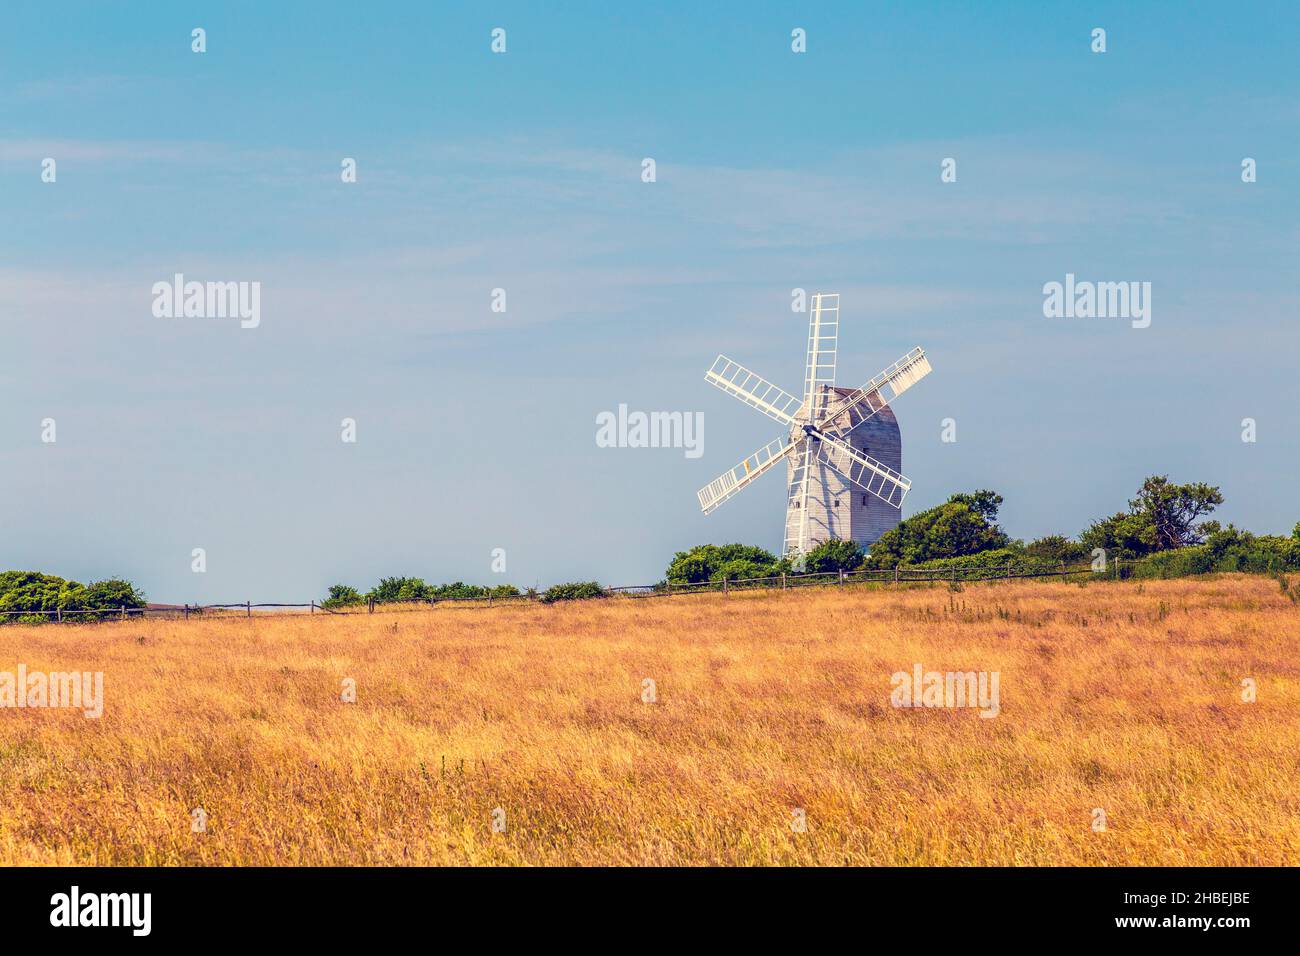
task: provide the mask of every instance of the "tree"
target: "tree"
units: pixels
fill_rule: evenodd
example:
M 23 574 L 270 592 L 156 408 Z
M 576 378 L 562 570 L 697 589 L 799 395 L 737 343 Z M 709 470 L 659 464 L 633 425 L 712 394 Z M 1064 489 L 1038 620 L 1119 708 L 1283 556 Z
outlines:
M 1202 483 L 1179 485 L 1171 484 L 1167 476 L 1152 476 L 1145 480 L 1136 497 L 1129 502 L 1131 512 L 1146 516 L 1155 530 L 1156 550 L 1166 550 L 1202 543 L 1204 534 L 1198 519 L 1211 513 L 1225 500 L 1218 487 Z
M 805 555 L 805 569 L 812 573 L 834 573 L 856 569 L 862 564 L 864 553 L 862 549 L 856 542 L 845 540 L 830 540 L 817 545 Z
M 897 527 L 886 532 L 871 547 L 866 563 L 867 567 L 886 568 L 938 559 L 958 557 L 1007 547 L 1011 540 L 995 522 L 1003 497 L 991 491 L 980 490 L 970 494 L 955 494 L 944 504 L 919 513 L 901 522 Z
M 984 518 L 988 523 L 995 523 L 1000 507 L 1004 500 L 1001 495 L 989 490 L 978 490 L 970 494 L 960 493 L 952 495 L 948 501 L 954 503 L 965 504 L 972 510 Z
M 1219 488 L 1202 483 L 1181 485 L 1171 484 L 1166 476 L 1151 476 L 1145 480 L 1136 497 L 1129 502 L 1129 510 L 1094 523 L 1079 537 L 1088 549 L 1101 548 L 1114 556 L 1131 559 L 1201 543 L 1207 534 L 1219 529 L 1215 522 L 1198 522 L 1224 500 Z

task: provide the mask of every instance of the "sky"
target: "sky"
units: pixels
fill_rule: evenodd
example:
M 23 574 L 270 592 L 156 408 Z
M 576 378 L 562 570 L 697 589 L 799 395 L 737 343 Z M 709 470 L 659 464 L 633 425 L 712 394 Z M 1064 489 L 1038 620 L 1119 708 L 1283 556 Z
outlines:
M 840 385 L 857 386 L 917 344 L 926 348 L 935 371 L 897 401 L 910 514 L 977 487 L 1003 494 L 1003 527 L 1016 538 L 1077 532 L 1123 506 L 1149 473 L 1222 486 L 1221 518 L 1258 532 L 1288 533 L 1299 518 L 1298 254 L 1300 250 L 1300 11 L 1294 4 L 866 3 L 775 4 L 91 3 L 6 4 L 0 30 L 0 569 L 38 569 L 85 582 L 123 575 L 159 602 L 308 601 L 339 581 L 365 589 L 385 575 L 525 586 L 591 579 L 618 586 L 658 581 L 675 550 L 735 540 L 780 550 L 785 486 L 772 474 L 705 517 L 694 492 L 782 431 L 702 379 L 720 352 L 793 392 L 801 389 L 807 316 L 792 310 L 793 289 L 841 293 Z M 154 284 L 180 272 L 189 280 L 260 283 L 260 321 L 154 315 Z M 1151 283 L 1150 327 L 1120 317 L 1046 318 L 1043 286 L 1077 280 Z M 596 417 L 619 408 L 704 414 L 703 449 L 598 447 Z M 356 442 L 342 441 L 342 419 L 356 421 Z M 194 28 L 206 31 L 206 53 L 192 51 Z M 356 160 L 356 182 L 343 182 L 343 159 Z M 1243 159 L 1255 159 L 1256 181 L 1242 182 Z

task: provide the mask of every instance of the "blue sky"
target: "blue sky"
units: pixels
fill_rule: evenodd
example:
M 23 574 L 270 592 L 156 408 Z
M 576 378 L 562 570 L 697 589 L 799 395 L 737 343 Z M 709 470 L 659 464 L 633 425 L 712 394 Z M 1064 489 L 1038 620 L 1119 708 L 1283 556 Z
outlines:
M 1300 15 L 1292 4 L 836 4 L 549 4 L 13 4 L 0 13 L 0 513 L 0 568 L 37 568 L 84 580 L 123 574 L 160 601 L 307 600 L 338 580 L 364 587 L 386 574 L 526 585 L 593 576 L 611 585 L 656 581 L 675 549 L 735 539 L 779 549 L 784 493 L 774 476 L 703 518 L 693 492 L 780 431 L 701 380 L 720 351 L 795 392 L 801 380 L 806 318 L 789 310 L 793 287 L 842 293 L 841 384 L 858 384 L 918 343 L 930 353 L 936 372 L 898 401 L 911 513 L 975 486 L 998 489 L 1013 536 L 1072 533 L 1121 506 L 1149 472 L 1220 484 L 1227 500 L 1220 516 L 1259 531 L 1288 532 L 1297 519 L 1300 207 Z M 261 282 L 262 325 L 153 317 L 150 287 L 178 272 L 197 279 Z M 1044 318 L 1042 285 L 1070 273 L 1089 280 L 1152 282 L 1153 322 Z M 704 452 L 596 447 L 595 416 L 618 408 L 704 412 Z M 358 183 L 340 182 L 341 158 L 357 158 Z M 358 443 L 340 442 L 341 418 L 357 419 Z M 192 548 L 207 549 L 208 573 L 190 572 Z M 958 182 L 940 183 L 942 158 L 957 159 Z M 490 573 L 491 549 L 506 549 L 507 574 Z M 507 54 L 489 51 L 492 28 L 507 30 Z M 192 28 L 207 29 L 207 53 L 190 52 Z M 1090 52 L 1092 28 L 1107 29 L 1107 53 Z M 1258 182 L 1241 183 L 1242 158 L 1258 161 Z M 807 53 L 790 52 L 792 28 L 807 30 Z M 507 313 L 489 310 L 492 288 L 507 290 Z M 41 182 L 42 158 L 57 159 L 57 183 Z M 939 441 L 945 417 L 957 420 L 957 443 Z M 1240 441 L 1244 417 L 1257 419 L 1258 441 Z M 40 442 L 44 418 L 57 420 L 57 443 Z M 642 158 L 656 159 L 657 182 L 641 182 Z

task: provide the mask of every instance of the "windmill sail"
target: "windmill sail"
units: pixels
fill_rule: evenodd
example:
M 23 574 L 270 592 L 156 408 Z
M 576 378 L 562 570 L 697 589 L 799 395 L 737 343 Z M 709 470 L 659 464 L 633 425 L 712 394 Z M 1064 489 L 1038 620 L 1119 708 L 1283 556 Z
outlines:
M 769 443 L 697 492 L 703 514 L 709 513 L 781 461 L 796 447 L 786 435 Z
M 812 298 L 805 374 L 804 403 L 808 417 L 807 421 L 814 424 L 820 422 L 830 390 L 821 386 L 834 386 L 836 369 L 839 317 L 839 295 L 816 293 Z
M 820 441 L 815 442 L 817 449 L 817 458 L 834 469 L 850 481 L 896 508 L 900 508 L 903 500 L 911 487 L 911 481 L 904 476 L 846 443 L 824 434 Z
M 790 494 L 787 504 L 786 534 L 783 549 L 785 555 L 803 554 L 807 549 L 808 538 L 809 486 L 813 464 L 812 441 L 806 437 L 797 442 L 798 458 L 791 477 Z
M 933 371 L 923 349 L 917 347 L 827 410 L 823 427 L 830 434 L 842 438 L 878 412 L 918 381 Z M 859 409 L 861 416 L 855 423 L 849 413 Z
M 799 399 L 723 355 L 719 355 L 705 375 L 705 380 L 782 424 L 791 425 L 795 423 L 795 415 L 801 404 Z

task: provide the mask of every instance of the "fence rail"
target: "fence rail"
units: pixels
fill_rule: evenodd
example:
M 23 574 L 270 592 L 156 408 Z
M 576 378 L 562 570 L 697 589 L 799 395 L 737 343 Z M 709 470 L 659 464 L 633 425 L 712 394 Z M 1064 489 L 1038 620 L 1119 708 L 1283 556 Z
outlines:
M 1105 571 L 1095 571 L 1091 564 L 1068 567 L 1063 561 L 1058 567 L 1028 567 L 1011 563 L 950 568 L 903 568 L 855 571 L 790 573 L 771 576 L 685 583 L 616 586 L 604 588 L 606 594 L 642 598 L 760 590 L 785 590 L 804 587 L 844 586 L 859 583 L 891 584 L 952 583 L 1094 575 L 1110 579 L 1127 577 L 1136 562 L 1110 561 Z M 538 603 L 542 596 L 532 594 L 504 597 L 449 598 L 424 601 L 378 603 L 374 600 L 340 609 L 326 608 L 319 603 L 241 602 L 134 608 L 125 607 L 92 609 L 0 610 L 0 617 L 45 617 L 55 623 L 85 623 L 85 616 L 112 617 L 122 620 L 152 616 L 188 617 L 212 612 L 241 611 L 250 618 L 256 609 L 307 609 L 308 615 L 329 614 L 386 613 L 423 610 L 437 605 L 499 607 Z
M 830 572 L 808 572 L 749 578 L 727 579 L 680 584 L 668 582 L 660 585 L 615 587 L 605 590 L 635 596 L 663 596 L 688 593 L 728 593 L 733 590 L 790 589 L 799 587 L 844 585 L 854 583 L 954 583 L 1031 578 L 1066 577 L 1078 575 L 1100 575 L 1111 578 L 1122 577 L 1121 568 L 1131 571 L 1132 561 L 1123 565 L 1113 560 L 1105 571 L 1097 571 L 1089 564 L 1070 567 L 1063 563 L 1055 567 L 1025 567 L 1010 563 L 949 568 L 907 568 Z

